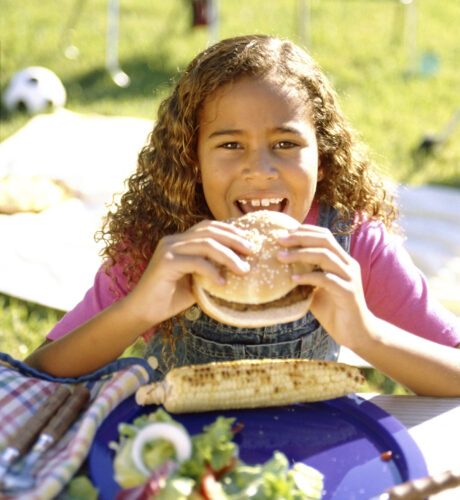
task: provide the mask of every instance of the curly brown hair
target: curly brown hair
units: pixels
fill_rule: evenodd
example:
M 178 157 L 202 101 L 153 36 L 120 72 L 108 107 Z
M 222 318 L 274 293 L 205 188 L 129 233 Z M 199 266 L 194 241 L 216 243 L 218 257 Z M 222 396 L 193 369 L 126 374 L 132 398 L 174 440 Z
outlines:
M 139 154 L 137 171 L 128 179 L 127 190 L 108 215 L 99 236 L 106 244 L 101 254 L 108 259 L 110 265 L 121 264 L 128 281 L 128 288 L 132 288 L 139 279 L 161 238 L 169 234 L 183 232 L 201 220 L 213 218 L 206 204 L 199 178 L 199 166 L 197 157 L 198 115 L 203 104 L 219 87 L 245 76 L 274 79 L 283 85 L 295 88 L 299 96 L 308 106 L 316 130 L 320 165 L 324 173 L 324 179 L 318 183 L 316 195 L 317 199 L 337 209 L 341 219 L 348 220 L 356 213 L 364 213 L 390 227 L 396 216 L 396 208 L 375 165 L 340 110 L 335 93 L 325 76 L 309 55 L 295 44 L 265 35 L 250 35 L 223 40 L 203 51 L 188 66 L 169 97 L 159 106 L 158 117 L 148 143 Z

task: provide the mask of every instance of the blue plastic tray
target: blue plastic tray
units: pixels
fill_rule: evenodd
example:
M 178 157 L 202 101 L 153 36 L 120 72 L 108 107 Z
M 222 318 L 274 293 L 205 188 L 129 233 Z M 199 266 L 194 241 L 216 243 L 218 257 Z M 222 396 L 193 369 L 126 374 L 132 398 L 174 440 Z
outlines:
M 233 417 L 244 424 L 243 430 L 237 434 L 235 440 L 239 446 L 241 459 L 249 464 L 261 463 L 269 459 L 275 450 L 283 451 L 290 460 L 303 462 L 320 470 L 325 476 L 324 499 L 368 499 L 383 492 L 387 488 L 405 481 L 427 475 L 426 463 L 419 449 L 405 428 L 398 420 L 375 405 L 353 395 L 328 401 L 254 410 L 240 410 L 178 415 L 172 415 L 186 427 L 191 434 L 199 433 L 204 426 L 214 421 L 218 415 Z M 97 432 L 89 457 L 89 468 L 93 483 L 99 490 L 101 500 L 113 500 L 120 487 L 114 482 L 112 464 L 114 453 L 108 446 L 109 441 L 118 441 L 118 423 L 130 422 L 138 416 L 155 411 L 157 406 L 138 407 L 132 397 L 127 399 L 106 418 Z M 392 455 L 391 460 L 384 460 L 381 455 L 391 449 Z

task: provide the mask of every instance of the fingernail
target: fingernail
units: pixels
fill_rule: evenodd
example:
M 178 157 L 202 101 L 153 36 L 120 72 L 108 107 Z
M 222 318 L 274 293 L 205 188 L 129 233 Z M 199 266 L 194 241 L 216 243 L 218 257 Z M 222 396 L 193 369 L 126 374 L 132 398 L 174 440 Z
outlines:
M 280 250 L 277 255 L 281 257 L 287 257 L 289 255 L 289 251 L 287 250 Z
M 240 265 L 240 269 L 245 272 L 249 272 L 250 268 L 250 264 L 249 263 L 245 261 L 241 261 Z
M 277 239 L 280 240 L 285 240 L 289 239 L 290 235 L 292 231 L 286 231 L 288 230 L 280 232 Z

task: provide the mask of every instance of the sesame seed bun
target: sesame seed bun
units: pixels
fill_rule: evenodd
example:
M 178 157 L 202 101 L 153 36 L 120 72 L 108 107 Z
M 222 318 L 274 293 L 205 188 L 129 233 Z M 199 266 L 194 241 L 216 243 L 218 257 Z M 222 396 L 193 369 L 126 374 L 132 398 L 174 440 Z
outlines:
M 193 288 L 197 302 L 205 313 L 219 321 L 234 326 L 254 328 L 289 322 L 300 318 L 308 312 L 313 294 L 313 288 L 309 286 L 297 286 L 291 279 L 291 274 L 311 271 L 313 267 L 305 264 L 290 265 L 279 262 L 276 255 L 283 248 L 277 241 L 279 237 L 298 228 L 300 223 L 284 213 L 266 210 L 261 210 L 248 213 L 237 219 L 231 219 L 226 222 L 244 230 L 256 249 L 246 259 L 250 266 L 250 272 L 243 276 L 236 275 L 222 266 L 221 271 L 227 282 L 221 287 L 208 278 L 198 275 L 193 275 Z

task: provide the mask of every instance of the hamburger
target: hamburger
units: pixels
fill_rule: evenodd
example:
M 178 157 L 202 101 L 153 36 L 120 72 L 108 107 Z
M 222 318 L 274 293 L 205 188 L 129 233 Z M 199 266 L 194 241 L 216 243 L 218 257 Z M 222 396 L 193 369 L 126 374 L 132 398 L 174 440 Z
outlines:
M 313 295 L 313 287 L 308 285 L 298 285 L 291 280 L 291 274 L 309 272 L 314 268 L 307 264 L 286 264 L 279 261 L 275 255 L 284 248 L 278 243 L 278 238 L 298 228 L 301 223 L 284 213 L 266 210 L 247 213 L 238 218 L 225 221 L 245 231 L 255 248 L 253 253 L 245 258 L 250 266 L 250 271 L 242 277 L 221 266 L 220 270 L 226 281 L 226 285 L 219 285 L 210 279 L 197 274 L 193 274 L 193 289 L 198 304 L 205 313 L 220 322 L 239 327 L 255 328 L 293 321 L 305 315 L 310 307 Z

